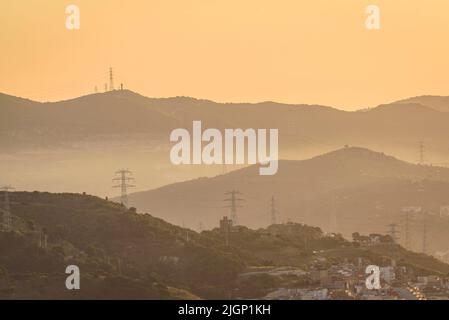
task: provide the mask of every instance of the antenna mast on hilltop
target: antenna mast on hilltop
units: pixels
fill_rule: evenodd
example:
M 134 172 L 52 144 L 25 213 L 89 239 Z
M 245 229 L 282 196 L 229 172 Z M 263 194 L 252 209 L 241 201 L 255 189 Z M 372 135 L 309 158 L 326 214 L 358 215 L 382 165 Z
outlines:
M 3 227 L 5 231 L 10 231 L 12 228 L 12 220 L 10 208 L 9 197 L 8 191 L 15 189 L 14 188 L 8 185 L 0 188 L 1 191 L 4 191 L 4 202 L 3 217 Z
M 126 207 L 128 207 L 128 203 L 127 188 L 134 187 L 136 186 L 128 183 L 135 180 L 134 179 L 134 178 L 127 176 L 132 174 L 132 172 L 127 169 L 121 169 L 117 171 L 114 173 L 118 176 L 114 178 L 111 180 L 119 182 L 119 184 L 113 186 L 113 188 L 121 188 L 121 203 Z
M 113 91 L 114 89 L 114 84 L 113 71 L 112 67 L 110 67 L 109 72 L 109 91 Z
M 239 201 L 243 201 L 245 199 L 237 198 L 236 196 L 242 193 L 238 192 L 240 191 L 233 190 L 225 193 L 225 195 L 230 195 L 230 198 L 227 198 L 223 200 L 225 201 L 229 201 L 231 202 L 229 206 L 225 206 L 228 208 L 230 208 L 231 212 L 231 218 L 233 226 L 238 225 L 237 207 L 241 207 L 243 206 L 239 206 L 238 203 Z

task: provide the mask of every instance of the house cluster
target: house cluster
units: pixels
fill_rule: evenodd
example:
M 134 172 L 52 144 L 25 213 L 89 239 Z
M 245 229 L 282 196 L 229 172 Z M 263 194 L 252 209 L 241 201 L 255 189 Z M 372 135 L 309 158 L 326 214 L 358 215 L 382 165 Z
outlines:
M 366 283 L 368 275 L 365 267 L 374 263 L 368 259 L 360 257 L 349 259 L 345 259 L 339 263 L 330 263 L 327 258 L 321 257 L 315 259 L 309 271 L 304 274 L 309 281 L 303 287 L 293 287 L 277 288 L 266 295 L 264 299 L 321 300 L 343 299 L 356 300 L 414 300 L 449 299 L 449 279 L 435 275 L 417 276 L 412 268 L 397 265 L 395 261 L 385 261 L 379 268 L 381 289 L 369 289 Z

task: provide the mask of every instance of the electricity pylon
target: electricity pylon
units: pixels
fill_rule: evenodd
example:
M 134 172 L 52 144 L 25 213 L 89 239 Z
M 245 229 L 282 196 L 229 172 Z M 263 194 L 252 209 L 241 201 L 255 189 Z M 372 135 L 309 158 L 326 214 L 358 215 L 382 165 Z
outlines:
M 127 169 L 121 169 L 117 171 L 114 173 L 118 176 L 112 179 L 115 183 L 115 181 L 119 182 L 119 184 L 113 186 L 113 188 L 121 188 L 121 204 L 125 206 L 126 207 L 128 207 L 128 202 L 127 189 L 131 187 L 135 187 L 136 186 L 129 183 L 135 179 L 127 176 L 132 174 L 132 172 Z
M 222 201 L 229 201 L 230 205 L 225 207 L 230 208 L 231 214 L 231 219 L 234 226 L 239 224 L 238 223 L 237 208 L 243 206 L 238 205 L 238 201 L 242 201 L 245 199 L 237 198 L 237 194 L 238 195 L 242 194 L 238 191 L 234 190 L 226 192 L 225 191 L 225 195 L 230 195 L 230 198 L 227 198 Z
M 422 241 L 423 253 L 426 254 L 427 254 L 428 249 L 427 246 L 427 222 L 425 216 L 423 219 L 423 235 Z
M 111 91 L 115 90 L 114 85 L 114 80 L 113 71 L 112 67 L 110 67 L 109 72 L 109 91 Z
M 410 212 L 408 211 L 405 212 L 404 223 L 404 246 L 407 250 L 411 250 L 411 243 L 410 224 Z

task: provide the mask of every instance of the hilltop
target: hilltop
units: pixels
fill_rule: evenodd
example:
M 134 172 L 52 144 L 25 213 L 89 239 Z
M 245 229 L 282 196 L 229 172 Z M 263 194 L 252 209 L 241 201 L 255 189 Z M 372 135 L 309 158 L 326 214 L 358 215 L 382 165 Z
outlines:
M 428 107 L 441 112 L 449 112 L 449 97 L 445 96 L 423 95 L 425 96 L 419 96 L 406 99 L 395 102 L 397 103 L 404 104 L 413 103 L 417 103 Z
M 41 103 L 7 95 L 0 94 L 1 129 L 3 133 L 0 142 L 5 149 L 19 150 L 42 147 L 65 147 L 69 148 L 79 141 L 101 141 L 106 142 L 111 140 L 130 141 L 143 135 L 148 139 L 166 143 L 169 132 L 175 128 L 190 127 L 193 120 L 201 120 L 205 126 L 216 128 L 278 128 L 282 136 L 282 152 L 289 154 L 298 148 L 305 154 L 329 151 L 345 144 L 360 145 L 370 148 L 381 147 L 385 152 L 410 153 L 407 149 L 422 140 L 435 145 L 435 153 L 444 151 L 439 144 L 443 142 L 449 134 L 446 124 L 449 116 L 445 111 L 448 97 L 418 97 L 380 106 L 364 112 L 349 112 L 326 106 L 298 104 L 285 104 L 273 102 L 249 103 L 219 103 L 208 100 L 187 97 L 149 98 L 129 90 L 117 90 L 108 92 L 92 94 L 64 101 Z M 412 126 L 417 130 L 409 130 Z
M 279 154 L 281 159 L 306 159 L 340 148 L 345 145 L 356 145 L 375 150 L 379 150 L 410 162 L 417 162 L 419 141 L 425 145 L 425 162 L 439 164 L 448 163 L 449 153 L 447 146 L 449 113 L 439 111 L 416 102 L 387 104 L 364 111 L 349 112 L 326 106 L 269 102 L 253 103 L 220 103 L 208 100 L 185 97 L 157 98 L 146 97 L 129 90 L 116 90 L 109 92 L 92 94 L 64 101 L 42 103 L 0 94 L 0 169 L 0 173 L 6 182 L 15 184 L 26 190 L 86 192 L 103 196 L 111 194 L 110 185 L 106 182 L 119 167 L 127 167 L 134 172 L 139 179 L 138 190 L 146 190 L 203 176 L 213 176 L 223 172 L 222 166 L 173 166 L 168 157 L 171 146 L 169 135 L 172 130 L 178 128 L 191 128 L 193 120 L 201 120 L 204 128 L 216 128 L 222 130 L 228 128 L 275 128 L 279 130 Z M 227 171 L 242 168 L 238 166 L 228 166 Z
M 328 231 L 336 231 L 348 236 L 355 230 L 366 233 L 383 232 L 390 223 L 401 223 L 403 216 L 402 207 L 413 206 L 423 206 L 423 213 L 415 217 L 417 234 L 420 234 L 419 224 L 424 218 L 428 219 L 430 243 L 433 250 L 447 250 L 447 234 L 443 229 L 449 226 L 449 217 L 439 217 L 440 206 L 446 206 L 449 198 L 449 169 L 440 167 L 412 164 L 381 153 L 358 147 L 348 147 L 306 160 L 280 160 L 278 174 L 269 177 L 257 175 L 257 166 L 252 166 L 214 177 L 195 179 L 169 185 L 149 191 L 132 193 L 129 197 L 130 203 L 134 206 L 176 224 L 189 220 L 193 224 L 203 223 L 207 226 L 211 226 L 223 215 L 228 214 L 228 209 L 223 206 L 224 193 L 235 188 L 243 194 L 239 196 L 245 200 L 239 204 L 244 207 L 238 209 L 240 222 L 251 227 L 263 227 L 270 223 L 269 204 L 272 195 L 276 198 L 280 217 L 284 222 L 288 219 L 318 226 Z M 418 235 L 413 245 L 415 250 L 421 250 Z M 331 226 L 331 215 L 332 211 L 336 217 L 335 225 Z

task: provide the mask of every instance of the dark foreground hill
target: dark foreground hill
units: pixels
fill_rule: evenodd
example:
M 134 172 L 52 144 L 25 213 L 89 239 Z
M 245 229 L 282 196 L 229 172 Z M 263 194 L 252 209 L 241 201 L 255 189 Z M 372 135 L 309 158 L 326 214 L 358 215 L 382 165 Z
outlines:
M 414 270 L 418 274 L 433 274 L 444 275 L 449 272 L 449 266 L 425 255 L 411 253 L 393 244 L 386 238 L 385 242 L 377 246 L 363 248 L 336 235 L 324 235 L 320 229 L 292 223 L 273 225 L 266 229 L 253 230 L 243 227 L 235 229 L 228 237 L 218 229 L 206 231 L 199 233 L 175 226 L 147 214 L 137 214 L 134 209 L 126 209 L 120 205 L 88 195 L 14 192 L 10 194 L 13 217 L 13 231 L 0 232 L 0 298 L 22 298 L 101 299 L 114 298 L 135 299 L 212 298 L 259 297 L 271 289 L 283 285 L 282 279 L 270 277 L 256 278 L 247 283 L 238 276 L 250 268 L 262 268 L 277 266 L 297 267 L 307 271 L 318 255 L 329 256 L 327 264 L 339 263 L 344 257 L 363 257 L 380 264 L 393 258 Z M 69 291 L 65 289 L 65 267 L 72 264 L 79 266 L 81 273 L 81 291 Z M 47 239 L 47 246 L 40 240 L 43 234 Z

